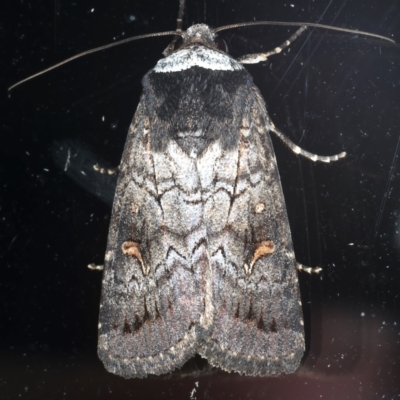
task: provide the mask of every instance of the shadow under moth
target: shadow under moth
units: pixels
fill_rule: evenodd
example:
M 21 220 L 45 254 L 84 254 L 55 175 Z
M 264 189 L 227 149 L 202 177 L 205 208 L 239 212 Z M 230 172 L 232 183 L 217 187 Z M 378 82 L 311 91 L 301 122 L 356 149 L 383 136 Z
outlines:
M 127 378 L 164 374 L 180 367 L 196 353 L 207 359 L 212 366 L 246 375 L 270 376 L 294 372 L 299 366 L 305 349 L 304 334 L 297 269 L 306 269 L 296 262 L 278 169 L 269 133 L 273 132 L 295 153 L 316 161 L 328 162 L 337 160 L 345 155 L 321 156 L 309 153 L 291 142 L 275 127 L 268 114 L 261 95 L 243 64 L 260 62 L 282 51 L 306 29 L 305 25 L 354 32 L 344 29 L 313 24 L 289 23 L 302 27 L 284 43 L 270 52 L 245 56 L 237 61 L 227 54 L 223 42 L 215 37 L 218 31 L 246 25 L 283 23 L 254 22 L 211 29 L 203 24 L 191 26 L 186 32 L 178 31 L 141 36 L 180 35 L 164 52 L 165 56 L 143 78 L 143 93 L 129 130 L 122 158 L 114 200 L 104 267 L 100 309 L 98 354 L 108 371 Z M 10 88 L 83 55 L 119 44 L 115 43 L 73 57 L 18 83 Z M 362 34 L 390 40 L 379 35 L 357 32 Z

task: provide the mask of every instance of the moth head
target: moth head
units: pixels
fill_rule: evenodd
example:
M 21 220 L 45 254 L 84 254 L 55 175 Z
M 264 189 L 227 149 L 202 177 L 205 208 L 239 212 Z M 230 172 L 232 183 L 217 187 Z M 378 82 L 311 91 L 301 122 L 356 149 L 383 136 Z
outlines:
M 190 46 L 194 44 L 199 44 L 209 48 L 227 53 L 228 49 L 226 44 L 224 40 L 218 37 L 210 27 L 204 24 L 196 24 L 187 29 L 187 31 L 181 33 L 181 37 L 176 39 L 164 50 L 163 54 L 167 56 L 176 51 Z

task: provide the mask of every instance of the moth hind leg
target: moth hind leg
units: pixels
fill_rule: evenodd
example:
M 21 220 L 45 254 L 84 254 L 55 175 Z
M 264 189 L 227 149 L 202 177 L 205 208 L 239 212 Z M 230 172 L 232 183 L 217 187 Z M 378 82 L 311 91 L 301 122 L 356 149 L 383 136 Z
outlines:
M 309 267 L 299 263 L 296 263 L 296 269 L 300 272 L 305 272 L 311 275 L 312 274 L 319 274 L 322 270 L 322 268 L 320 267 Z

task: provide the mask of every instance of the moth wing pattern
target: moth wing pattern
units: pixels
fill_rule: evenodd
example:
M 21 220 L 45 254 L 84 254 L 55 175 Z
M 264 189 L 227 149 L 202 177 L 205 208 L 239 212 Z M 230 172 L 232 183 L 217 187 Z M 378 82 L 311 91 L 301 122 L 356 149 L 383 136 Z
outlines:
M 296 265 L 280 180 L 269 132 L 271 125 L 262 98 L 249 73 L 236 61 L 225 53 L 211 49 L 213 34 L 206 25 L 195 25 L 188 29 L 185 47 L 162 60 L 143 78 L 144 91 L 128 134 L 115 195 L 106 255 L 100 313 L 98 353 L 108 370 L 126 378 L 166 373 L 181 366 L 190 356 L 199 353 L 219 368 L 248 375 L 275 375 L 293 372 L 299 366 L 304 350 L 304 337 Z
M 301 305 L 295 259 L 288 219 L 275 156 L 269 134 L 269 122 L 263 99 L 254 84 L 249 93 L 247 114 L 243 119 L 238 147 L 229 152 L 214 167 L 213 176 L 207 184 L 213 192 L 206 203 L 205 210 L 208 227 L 209 250 L 213 274 L 213 284 L 214 326 L 211 334 L 205 338 L 200 353 L 214 365 L 228 371 L 234 371 L 248 375 L 274 375 L 294 372 L 298 367 L 305 350 Z
M 207 291 L 206 281 L 211 291 L 210 280 L 205 279 L 210 272 L 204 240 L 206 231 L 202 217 L 202 206 L 196 184 L 191 177 L 193 173 L 191 163 L 185 167 L 180 164 L 179 151 L 173 147 L 165 154 L 152 152 L 150 144 L 151 136 L 148 114 L 142 98 L 130 127 L 122 159 L 112 213 L 105 263 L 99 321 L 99 338 L 98 353 L 107 370 L 124 377 L 144 377 L 150 374 L 163 374 L 179 367 L 197 351 L 201 324 L 207 328 L 207 320 L 205 313 L 204 295 Z

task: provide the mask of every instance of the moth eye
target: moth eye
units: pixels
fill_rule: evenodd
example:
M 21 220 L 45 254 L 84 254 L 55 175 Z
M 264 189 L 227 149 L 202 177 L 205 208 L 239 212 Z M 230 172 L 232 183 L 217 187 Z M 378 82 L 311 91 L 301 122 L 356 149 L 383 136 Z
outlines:
M 226 42 L 222 39 L 218 37 L 217 36 L 214 40 L 215 44 L 217 45 L 218 49 L 223 51 L 227 53 L 228 53 L 228 48 Z
M 175 50 L 179 49 L 182 45 L 183 43 L 183 39 L 181 38 L 179 38 L 174 44 L 173 50 L 175 51 Z

